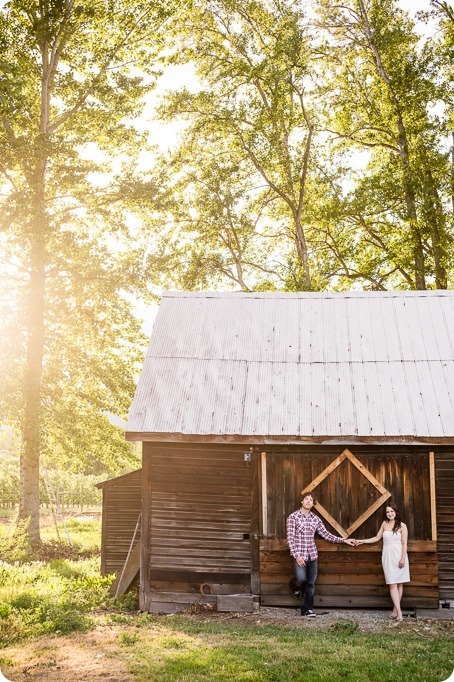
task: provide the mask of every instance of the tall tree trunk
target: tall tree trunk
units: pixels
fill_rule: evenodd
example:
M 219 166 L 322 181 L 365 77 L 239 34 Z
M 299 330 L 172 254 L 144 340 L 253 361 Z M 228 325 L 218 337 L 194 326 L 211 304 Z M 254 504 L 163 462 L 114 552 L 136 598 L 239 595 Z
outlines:
M 309 160 L 312 146 L 314 130 L 315 126 L 310 119 L 305 106 L 303 92 L 298 92 L 301 109 L 306 122 L 308 131 L 305 146 L 301 171 L 299 181 L 299 192 L 297 208 L 294 217 L 297 239 L 297 243 L 298 253 L 302 262 L 304 277 L 304 288 L 308 291 L 312 290 L 311 274 L 308 253 L 306 237 L 302 222 L 308 173 Z
M 20 474 L 20 493 L 19 518 L 30 519 L 28 534 L 32 544 L 40 543 L 39 489 L 42 381 L 45 335 L 45 289 L 46 267 L 46 244 L 49 230 L 46 207 L 46 174 L 48 158 L 50 107 L 52 68 L 48 42 L 45 30 L 40 46 L 42 62 L 40 115 L 39 128 L 32 151 L 30 164 L 25 171 L 32 197 L 29 239 L 30 247 L 30 278 L 28 286 L 27 315 L 26 321 L 27 337 L 26 362 L 22 386 L 24 410 L 21 439 Z
M 30 519 L 28 534 L 32 543 L 37 544 L 40 540 L 39 513 L 39 473 L 40 439 L 41 386 L 44 345 L 44 306 L 45 282 L 44 249 L 40 239 L 35 239 L 32 247 L 30 280 L 28 286 L 27 327 L 28 332 L 26 365 L 23 380 L 24 412 L 22 430 L 20 464 L 20 492 L 19 519 Z
M 308 253 L 307 244 L 303 227 L 301 223 L 300 215 L 297 211 L 294 216 L 294 219 L 296 231 L 296 243 L 297 253 L 303 269 L 303 280 L 304 290 L 311 291 L 312 287 Z
M 444 264 L 446 261 L 446 246 L 447 238 L 445 226 L 445 218 L 443 206 L 433 177 L 429 168 L 426 174 L 427 178 L 428 194 L 427 205 L 428 221 L 431 233 L 432 253 L 434 261 L 434 266 L 436 282 L 437 289 L 447 289 L 447 273 Z
M 454 131 L 451 135 L 452 146 L 451 147 L 451 205 L 453 216 L 454 214 Z

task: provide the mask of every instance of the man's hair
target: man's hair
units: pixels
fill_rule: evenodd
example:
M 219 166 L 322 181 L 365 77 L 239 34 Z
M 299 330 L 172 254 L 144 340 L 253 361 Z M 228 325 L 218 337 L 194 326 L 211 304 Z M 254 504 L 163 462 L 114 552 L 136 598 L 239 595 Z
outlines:
M 304 498 L 308 496 L 312 497 L 314 504 L 317 502 L 316 498 L 311 491 L 301 491 L 301 500 L 302 502 Z

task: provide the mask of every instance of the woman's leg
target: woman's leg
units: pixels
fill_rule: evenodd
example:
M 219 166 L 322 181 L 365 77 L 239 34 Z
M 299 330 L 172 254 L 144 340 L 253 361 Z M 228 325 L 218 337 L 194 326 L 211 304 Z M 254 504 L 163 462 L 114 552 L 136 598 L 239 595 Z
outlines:
M 394 613 L 397 620 L 402 620 L 402 616 L 400 604 L 401 598 L 401 590 L 399 593 L 399 584 L 390 584 L 389 587 L 390 591 L 390 595 L 393 603 L 394 608 L 392 616 Z

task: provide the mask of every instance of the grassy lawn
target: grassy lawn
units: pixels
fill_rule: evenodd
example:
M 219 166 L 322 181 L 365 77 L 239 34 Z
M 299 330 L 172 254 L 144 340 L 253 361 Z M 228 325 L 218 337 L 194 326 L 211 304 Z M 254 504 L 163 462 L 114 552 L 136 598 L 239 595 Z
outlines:
M 345 682 L 439 682 L 448 679 L 453 669 L 454 637 L 448 632 L 424 635 L 415 633 L 413 624 L 408 623 L 401 627 L 376 633 L 363 632 L 352 622 L 337 623 L 326 629 L 214 622 L 186 614 L 177 616 L 125 614 L 117 611 L 99 616 L 96 629 L 82 634 L 35 639 L 33 645 L 24 643 L 0 649 L 0 667 L 5 675 L 13 681 L 42 679 L 44 669 L 48 682 L 78 679 L 74 675 L 81 663 L 89 660 L 91 667 L 89 676 L 80 678 L 96 682 L 103 679 L 142 682 Z M 66 660 L 59 660 L 59 652 L 65 652 Z
M 208 682 L 229 682 L 233 680 L 256 682 L 294 682 L 298 681 L 333 682 L 435 681 L 445 680 L 452 674 L 454 642 L 452 636 L 422 638 L 409 632 L 398 631 L 376 634 L 359 632 L 353 623 L 340 623 L 327 630 L 304 630 L 300 628 L 269 626 L 258 627 L 196 623 L 185 617 L 176 616 L 171 619 L 165 617 L 121 635 L 123 647 L 133 653 L 129 666 L 135 680 L 161 682 L 201 680 Z

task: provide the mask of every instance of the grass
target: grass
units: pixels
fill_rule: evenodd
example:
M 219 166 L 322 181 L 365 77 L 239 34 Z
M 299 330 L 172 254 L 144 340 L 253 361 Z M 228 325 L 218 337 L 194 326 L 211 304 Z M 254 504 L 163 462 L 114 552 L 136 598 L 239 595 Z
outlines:
M 52 633 L 66 633 L 76 630 L 84 631 L 92 627 L 93 621 L 90 616 L 93 611 L 106 605 L 106 597 L 112 578 L 99 576 L 99 564 L 97 559 L 86 559 L 81 561 L 55 560 L 48 562 L 37 561 L 24 564 L 0 564 L 0 647 L 31 637 Z
M 408 681 L 441 682 L 449 677 L 453 668 L 453 638 L 445 636 L 422 639 L 418 635 L 399 632 L 375 634 L 358 632 L 353 626 L 348 632 L 337 629 L 308 631 L 297 628 L 272 626 L 258 627 L 204 623 L 195 623 L 189 617 L 175 616 L 171 620 L 167 617 L 154 618 L 148 627 L 142 624 L 140 640 L 122 640 L 123 647 L 134 648 L 134 657 L 129 666 L 136 682 L 188 682 L 195 680 L 206 682 L 230 682 L 238 680 L 246 682 L 404 682 Z
M 102 674 L 89 679 L 102 679 L 107 672 L 117 679 L 124 679 L 116 671 L 123 668 L 134 682 L 270 682 L 438 682 L 448 679 L 453 669 L 453 637 L 446 633 L 417 635 L 411 622 L 397 628 L 387 626 L 387 632 L 361 632 L 355 623 L 337 623 L 326 629 L 287 626 L 246 624 L 242 622 L 221 622 L 203 619 L 191 614 L 168 616 L 160 615 L 107 613 L 99 620 L 96 635 L 81 632 L 76 641 L 60 634 L 58 645 L 55 639 L 37 641 L 34 658 L 26 654 L 27 667 L 36 659 L 41 667 L 58 663 L 58 677 L 48 679 L 66 682 L 65 671 L 58 661 L 58 649 L 68 642 L 73 648 L 77 660 L 104 658 Z M 0 652 L 0 667 L 7 677 L 16 678 L 24 646 L 18 644 Z M 74 680 L 74 669 L 70 670 L 68 680 Z M 43 651 L 47 652 L 47 658 L 43 658 Z
M 51 560 L 62 558 L 77 560 L 81 558 L 99 557 L 101 536 L 101 515 L 100 510 L 86 514 L 82 513 L 71 516 L 65 516 L 65 526 L 59 520 L 57 532 L 53 518 L 49 513 L 42 512 L 40 533 L 42 543 L 39 549 L 33 550 L 25 545 L 21 536 L 21 528 L 14 530 L 12 524 L 15 514 L 11 510 L 7 510 L 11 514 L 0 517 L 0 558 L 9 561 L 40 560 Z
M 101 530 L 101 520 L 100 516 L 93 517 L 82 514 L 79 516 L 66 518 L 65 523 L 69 536 L 73 544 L 78 547 L 81 553 L 94 552 L 99 552 L 100 548 Z M 59 542 L 68 543 L 67 536 L 63 527 L 59 524 L 59 538 L 54 524 L 45 523 L 41 531 L 41 538 L 44 543 L 52 543 Z
M 0 564 L 0 647 L 32 637 L 51 633 L 62 634 L 74 631 L 85 631 L 94 626 L 92 615 L 95 611 L 113 605 L 112 600 L 108 598 L 108 590 L 113 580 L 113 576 L 101 577 L 99 569 L 100 520 L 96 518 L 87 519 L 69 518 L 66 523 L 74 545 L 58 542 L 49 531 L 51 525 L 43 526 L 43 546 L 32 554 L 32 559 L 23 560 L 30 548 L 18 546 L 12 555 L 10 547 L 8 561 Z M 2 537 L 11 541 L 12 535 L 7 536 L 4 529 Z M 54 558 L 59 555 L 66 558 Z

